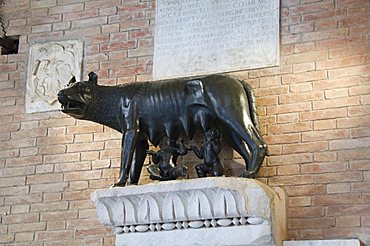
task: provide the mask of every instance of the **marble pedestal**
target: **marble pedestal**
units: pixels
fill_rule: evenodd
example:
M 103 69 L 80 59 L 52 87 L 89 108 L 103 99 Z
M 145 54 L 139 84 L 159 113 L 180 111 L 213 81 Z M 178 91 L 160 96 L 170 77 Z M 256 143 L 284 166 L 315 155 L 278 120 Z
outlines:
M 274 190 L 259 182 L 251 179 L 217 177 L 187 180 L 162 182 L 139 186 L 132 186 L 95 191 L 91 197 L 95 204 L 99 221 L 105 225 L 113 227 L 116 234 L 116 245 L 250 245 L 282 245 L 282 241 L 286 238 L 286 211 L 285 194 L 283 190 L 278 188 Z

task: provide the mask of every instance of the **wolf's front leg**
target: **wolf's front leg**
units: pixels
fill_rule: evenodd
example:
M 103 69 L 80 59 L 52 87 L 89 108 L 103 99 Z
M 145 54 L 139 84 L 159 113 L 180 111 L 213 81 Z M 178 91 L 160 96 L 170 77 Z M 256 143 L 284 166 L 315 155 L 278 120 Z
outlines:
M 129 173 L 128 182 L 127 180 L 127 185 L 137 185 L 139 181 L 141 173 L 142 168 L 147 155 L 147 151 L 149 148 L 148 140 L 147 139 L 144 135 L 139 133 L 139 135 L 136 141 L 136 144 L 133 159 Z
M 113 185 L 114 187 L 119 186 L 125 186 L 130 168 L 133 158 L 136 142 L 136 141 L 138 134 L 138 130 L 136 129 L 133 129 L 126 131 L 122 139 L 121 159 L 121 163 L 118 182 Z

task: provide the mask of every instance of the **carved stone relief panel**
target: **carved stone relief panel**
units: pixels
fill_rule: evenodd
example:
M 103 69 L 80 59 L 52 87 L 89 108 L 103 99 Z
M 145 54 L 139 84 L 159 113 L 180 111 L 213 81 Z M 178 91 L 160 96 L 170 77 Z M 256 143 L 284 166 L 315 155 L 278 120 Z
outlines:
M 68 40 L 66 41 L 56 41 L 44 43 L 35 43 L 30 48 L 27 80 L 25 104 L 26 110 L 27 113 L 42 112 L 56 110 L 60 109 L 60 105 L 57 101 L 57 92 L 64 87 L 74 75 L 78 81 L 81 77 L 82 69 L 83 47 L 83 42 L 80 40 Z

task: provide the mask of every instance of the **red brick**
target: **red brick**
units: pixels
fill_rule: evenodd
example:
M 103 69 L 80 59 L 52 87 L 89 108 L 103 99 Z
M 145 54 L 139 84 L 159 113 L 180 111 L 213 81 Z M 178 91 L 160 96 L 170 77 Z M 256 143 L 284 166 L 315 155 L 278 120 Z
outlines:
M 287 164 L 285 165 L 291 164 L 295 164 L 308 163 L 313 161 L 313 157 L 311 153 L 303 153 L 299 154 L 282 155 L 278 156 L 270 156 L 268 160 L 269 164 L 272 165 L 282 165 Z
M 325 142 L 316 142 L 314 143 L 301 143 L 285 145 L 283 147 L 283 153 L 286 154 L 302 153 L 307 152 L 320 152 L 324 151 L 328 149 L 328 144 Z
M 37 128 L 39 129 L 25 130 L 20 130 L 16 132 L 12 132 L 11 135 L 12 139 L 21 139 L 32 138 L 46 136 L 47 132 L 47 129 L 45 128 Z
M 338 89 L 326 90 L 325 93 L 325 98 L 328 99 L 339 98 L 343 97 L 347 97 L 349 95 L 348 90 L 348 88 L 340 88 Z
M 87 189 L 89 184 L 88 181 L 73 181 L 75 182 L 70 182 L 69 188 L 72 190 L 83 190 Z
M 59 174 L 38 174 L 40 175 L 36 175 L 28 176 L 27 179 L 27 184 L 32 184 L 49 183 L 58 182 L 62 181 L 63 177 L 63 175 Z
M 56 15 L 52 15 L 37 17 L 33 17 L 28 19 L 27 24 L 32 26 L 37 25 L 51 23 L 60 22 L 62 16 L 59 14 L 54 14 Z
M 101 33 L 101 29 L 100 26 L 94 26 L 92 27 L 84 28 L 82 33 L 81 29 L 67 30 L 65 32 L 65 37 L 76 38 L 80 37 L 93 36 Z
M 327 72 L 325 71 L 309 71 L 311 72 L 306 72 L 295 74 L 282 75 L 282 84 L 287 84 L 304 82 L 309 81 L 319 80 L 326 79 L 327 77 Z M 302 56 L 300 57 L 304 59 L 305 56 Z M 306 61 L 301 61 L 304 62 Z
M 91 163 L 86 161 L 84 161 L 82 162 L 65 163 L 61 163 L 55 164 L 55 172 L 60 172 L 77 171 L 87 170 L 91 169 Z
M 42 194 L 43 198 L 43 202 L 45 203 L 48 202 L 52 202 L 61 201 L 62 199 L 62 193 L 44 193 Z
M 100 170 L 92 170 L 88 171 L 74 172 L 65 173 L 64 176 L 64 180 L 67 181 L 84 180 L 97 179 L 101 178 L 102 174 L 102 171 Z
M 351 185 L 348 183 L 340 183 L 336 184 L 328 184 L 327 187 L 327 193 L 330 194 L 346 193 L 350 193 L 351 189 Z
M 13 232 L 19 232 L 36 231 L 41 231 L 46 229 L 46 223 L 42 222 L 34 222 L 32 223 L 26 223 L 14 224 L 8 225 L 8 232 L 12 233 Z
M 299 196 L 297 197 L 290 197 L 288 201 L 288 206 L 289 208 L 294 207 L 301 207 L 310 206 L 311 204 L 311 197 L 307 196 Z
M 2 222 L 5 224 L 12 224 L 27 223 L 38 222 L 39 220 L 39 214 L 37 213 L 27 213 L 29 214 L 25 214 L 7 215 L 3 216 Z
M 66 30 L 70 28 L 71 24 L 69 21 L 64 21 L 66 22 L 60 22 L 52 24 L 52 29 L 53 31 L 62 30 Z
M 329 206 L 326 208 L 326 212 L 327 216 L 337 216 L 356 215 L 368 215 L 370 212 L 370 205 L 368 204 L 354 204 L 350 205 L 337 205 Z
M 312 123 L 308 122 L 304 123 L 294 123 L 282 124 L 272 125 L 268 127 L 269 129 L 269 133 L 274 134 L 279 133 L 277 134 L 286 133 L 292 133 L 297 132 L 308 131 L 312 130 Z
M 348 149 L 352 149 L 364 147 L 370 147 L 370 137 L 366 137 L 364 138 L 350 139 L 334 140 L 329 142 L 329 148 L 332 150 Z
M 42 194 L 33 194 L 27 195 L 28 191 L 28 187 L 22 187 L 22 189 L 26 188 L 27 190 L 26 194 L 21 195 L 17 196 L 16 191 L 16 189 L 9 189 L 8 187 L 9 193 L 13 196 L 6 197 L 5 202 L 6 205 L 25 204 L 38 203 L 42 202 Z M 4 194 L 2 193 L 2 195 L 6 195 Z
M 337 28 L 338 24 L 338 23 L 337 19 L 326 19 L 322 20 L 317 20 L 315 24 L 315 30 L 320 30 L 318 31 L 332 29 Z
M 337 194 L 333 195 L 317 195 L 312 198 L 313 205 L 331 205 L 348 204 L 352 204 L 361 203 L 361 195 L 359 194 Z
M 8 150 L 0 150 L 0 158 L 14 158 L 19 156 L 19 149 L 12 149 Z
M 31 212 L 50 212 L 55 211 L 66 210 L 70 207 L 69 206 L 68 202 L 64 202 L 58 201 L 56 202 L 46 203 L 36 204 L 32 204 L 31 207 Z
M 61 31 L 55 31 L 51 32 L 37 33 L 28 35 L 28 42 L 30 43 L 37 42 L 41 42 L 52 41 L 56 39 L 64 37 L 63 36 L 63 32 Z
M 352 186 L 352 188 L 353 192 L 367 192 L 370 188 L 370 182 L 364 182 L 360 183 L 354 183 Z
M 34 236 L 34 232 L 19 232 L 21 233 L 16 233 L 15 236 L 15 242 L 19 242 L 23 241 L 21 242 L 28 241 L 33 241 Z
M 80 157 L 80 154 L 78 153 L 71 153 L 69 154 L 64 154 L 52 155 L 48 155 L 44 156 L 44 163 L 50 163 L 67 162 L 74 162 L 79 161 Z
M 292 68 L 293 67 L 284 65 L 282 66 L 277 67 L 262 69 L 260 69 L 249 71 L 249 79 L 258 78 L 259 77 L 272 76 L 286 74 L 292 73 Z M 247 81 L 249 82 L 251 80 Z
M 340 78 L 336 79 L 324 80 L 313 81 L 313 85 L 315 90 L 331 89 L 340 88 L 358 85 L 360 84 L 360 78 L 358 77 L 349 77 L 347 78 Z
M 50 241 L 61 239 L 71 239 L 73 236 L 73 232 L 72 230 L 64 231 L 60 230 L 62 231 L 49 231 L 41 232 L 43 231 L 37 232 L 36 232 L 35 236 L 35 240 L 52 240 Z
M 359 117 L 355 117 L 338 119 L 337 122 L 337 127 L 339 128 L 343 128 L 360 127 L 365 127 L 369 125 L 369 117 L 367 116 L 363 116 Z
M 6 178 L 2 177 L 2 179 L 0 181 L 0 187 L 13 187 L 25 185 L 25 177 L 12 177 Z
M 77 238 L 79 237 L 96 236 L 94 237 L 100 236 L 100 237 L 104 236 L 108 236 L 111 235 L 112 231 L 110 228 L 96 228 L 94 229 L 77 229 L 75 233 L 75 234 Z
M 92 229 L 100 226 L 101 224 L 94 218 L 95 219 L 90 218 L 84 219 L 80 218 L 78 219 L 68 220 L 67 223 L 67 229 Z M 94 208 L 93 210 L 95 210 Z
M 83 209 L 79 210 L 78 218 L 84 219 L 87 218 L 95 218 L 96 216 L 96 209 Z
M 316 64 L 316 69 L 319 70 L 323 70 L 336 68 L 353 66 L 358 65 L 366 64 L 370 61 L 368 61 L 368 57 L 359 55 L 360 56 L 349 56 L 342 58 L 331 59 L 324 61 L 317 61 Z
M 131 59 L 119 60 L 114 60 L 110 61 L 102 62 L 100 64 L 101 69 L 117 69 L 125 67 L 132 66 L 136 65 L 136 59 L 129 58 Z
M 86 10 L 91 9 L 97 9 L 111 7 L 117 6 L 121 3 L 120 2 L 119 0 L 99 0 L 101 1 L 88 2 L 85 4 L 85 8 Z
M 149 27 L 149 20 L 126 20 L 128 21 L 121 22 L 120 25 L 120 30 L 121 32 L 124 31 L 139 29 L 143 29 L 144 28 Z
M 17 68 L 17 64 L 13 63 L 11 64 L 0 64 L 0 71 L 5 72 L 15 71 Z
M 314 24 L 312 21 L 311 23 L 307 22 L 302 24 L 296 25 L 291 25 L 289 26 L 290 32 L 291 33 L 305 33 L 310 32 L 314 30 Z
M 336 152 L 325 152 L 323 153 L 314 153 L 314 161 L 317 162 L 326 162 L 335 161 L 337 160 L 337 156 Z
M 315 70 L 315 63 L 313 62 L 306 62 L 308 63 L 294 64 L 293 67 L 293 73 L 299 73 L 311 71 Z M 299 84 L 298 85 L 299 87 Z
M 20 157 L 11 159 L 7 159 L 6 162 L 7 167 L 25 166 L 30 165 L 41 164 L 42 162 L 42 156 L 28 156 L 26 157 Z
M 336 109 L 318 110 L 315 111 L 305 112 L 303 112 L 301 114 L 301 121 L 314 120 L 333 119 L 334 119 L 347 116 L 347 109 L 345 108 L 340 108 Z
M 87 143 L 75 144 L 71 144 L 67 145 L 67 152 L 80 152 L 85 151 L 98 150 L 102 150 L 104 147 L 104 143 L 102 142 L 96 142 L 94 143 Z
M 60 192 L 64 191 L 68 186 L 68 183 L 51 183 L 47 185 L 43 184 L 37 184 L 31 185 L 30 192 L 31 193 L 38 193 L 43 192 L 47 193 Z
M 81 161 L 90 161 L 95 160 L 99 158 L 99 152 L 93 151 L 89 151 L 87 152 L 82 152 L 81 155 Z
M 319 20 L 317 19 L 323 20 L 321 19 L 331 18 L 333 19 L 337 17 L 345 16 L 346 12 L 346 10 L 344 9 L 337 9 L 335 10 L 331 10 L 323 12 L 314 13 L 308 14 L 304 14 L 303 16 L 303 20 L 304 22 L 308 21 Z
M 90 198 L 90 194 L 91 192 L 87 190 L 83 190 L 85 191 L 76 191 L 64 192 L 63 195 L 63 200 L 67 201 L 80 200 L 88 200 Z
M 282 27 L 286 26 L 293 25 L 301 23 L 301 16 L 297 15 L 298 16 L 285 16 L 287 17 L 282 16 L 281 19 L 281 25 Z
M 282 166 L 278 166 L 277 169 L 277 173 L 279 176 L 282 175 L 293 175 L 300 174 L 300 166 L 298 165 L 286 165 Z
M 48 223 L 47 221 L 47 226 L 48 230 L 61 230 L 65 229 L 65 222 L 63 221 L 49 221 Z
M 63 211 L 49 212 L 41 213 L 40 221 L 61 221 L 66 220 L 73 219 L 77 218 L 77 211 L 73 211 L 69 210 L 70 211 Z
M 308 13 L 318 13 L 323 12 L 327 10 L 333 9 L 333 7 L 334 7 L 332 2 L 323 2 L 321 3 L 316 3 L 300 5 L 289 8 L 289 14 L 292 15 L 300 15 Z
M 99 9 L 99 15 L 115 15 L 117 12 L 117 7 L 115 6 L 112 7 L 102 8 Z
M 124 13 L 126 14 L 119 13 L 119 15 L 117 15 L 109 16 L 108 21 L 110 23 L 114 23 L 130 21 L 135 20 L 141 20 L 145 19 L 145 12 L 141 11 L 133 13 Z M 138 29 L 140 29 L 139 27 Z
M 110 75 L 112 77 L 116 77 L 125 76 L 134 75 L 138 74 L 143 73 L 146 71 L 146 67 L 144 66 L 135 66 L 131 67 L 128 67 L 123 70 L 121 69 L 115 69 L 111 70 Z
M 349 88 L 349 94 L 352 96 L 357 95 L 361 95 L 370 94 L 370 86 L 368 85 L 360 85 L 362 86 L 357 86 Z M 367 104 L 369 103 L 363 102 L 363 104 Z
M 282 95 L 279 96 L 279 103 L 284 104 L 297 103 L 295 102 L 313 101 L 320 100 L 324 99 L 324 93 L 322 92 L 316 91 L 318 92 L 307 92 L 290 94 Z
M 82 3 L 76 3 L 74 4 L 66 5 L 49 8 L 49 14 L 53 14 L 68 13 L 82 11 L 84 7 L 84 4 Z
M 350 76 L 354 76 L 358 75 L 367 74 L 370 72 L 370 65 L 359 65 L 361 66 L 356 66 L 345 68 L 341 68 L 330 70 L 329 69 L 328 74 L 329 78 L 339 78 Z
M 296 185 L 309 184 L 313 183 L 313 176 L 311 175 L 296 175 L 292 176 L 279 176 L 271 177 L 268 182 L 269 182 L 269 185 L 275 186 Z
M 351 171 L 347 171 L 349 172 L 333 173 L 318 174 L 314 176 L 315 183 L 340 183 L 347 182 L 362 181 L 362 174 L 361 172 Z
M 306 174 L 309 173 L 319 173 L 338 172 L 347 171 L 348 167 L 346 162 L 332 162 L 334 163 L 328 162 L 330 163 L 305 164 L 301 166 L 301 172 Z
M 328 55 L 328 52 L 326 51 L 311 51 L 310 49 L 311 52 L 295 54 L 286 56 L 285 59 L 284 59 L 287 64 L 294 64 L 307 62 L 311 62 L 319 60 L 323 60 L 327 59 Z M 305 75 L 309 75 L 311 74 L 307 74 Z
M 153 52 L 153 48 L 151 47 L 140 47 L 133 49 L 129 49 L 128 52 L 128 57 L 141 57 L 150 56 Z
M 107 24 L 107 17 L 105 16 L 101 16 L 103 17 L 97 17 L 85 19 L 77 20 L 73 20 L 72 23 L 72 28 L 83 28 L 91 26 L 95 26 L 98 25 L 98 26 L 103 24 Z
M 354 149 L 342 150 L 339 152 L 338 153 L 338 159 L 341 160 L 351 160 L 349 161 L 357 160 L 361 160 L 368 159 L 368 152 L 369 152 L 368 148 L 360 148 L 358 149 Z
M 66 13 L 63 14 L 63 21 L 68 21 L 84 19 L 96 17 L 98 16 L 98 10 L 94 9 L 91 10 L 78 12 Z
M 289 216 L 291 218 L 307 218 L 314 217 L 312 218 L 322 217 L 324 214 L 324 208 L 320 206 L 313 206 L 309 207 L 295 207 L 289 208 L 289 212 L 288 210 Z
M 288 134 L 272 135 L 268 135 L 264 137 L 265 141 L 269 144 L 281 144 L 296 143 L 300 141 L 301 137 L 300 138 L 300 133 L 294 133 L 292 134 Z
M 370 161 L 368 160 L 361 160 L 357 161 L 351 161 L 350 164 L 350 169 L 353 170 L 370 170 Z
M 347 130 L 327 130 L 325 131 L 302 132 L 302 142 L 315 142 L 317 141 L 338 139 L 347 138 L 349 137 L 349 131 Z
M 309 219 L 290 219 L 288 222 L 288 227 L 291 228 L 316 228 L 329 228 L 335 226 L 335 219 L 333 218 L 313 218 Z

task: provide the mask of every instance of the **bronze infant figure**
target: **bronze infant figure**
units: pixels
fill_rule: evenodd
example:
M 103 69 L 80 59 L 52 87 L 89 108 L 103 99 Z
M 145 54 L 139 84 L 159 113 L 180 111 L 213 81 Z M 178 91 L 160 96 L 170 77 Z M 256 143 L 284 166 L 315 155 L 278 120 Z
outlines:
M 250 86 L 244 81 L 221 75 L 213 75 L 191 79 L 176 79 L 153 82 L 131 83 L 114 86 L 102 86 L 97 84 L 98 77 L 94 72 L 90 72 L 88 81 L 76 82 L 73 77 L 67 87 L 58 93 L 58 99 L 61 104 L 63 112 L 77 119 L 82 119 L 100 123 L 123 133 L 121 157 L 121 165 L 118 182 L 114 186 L 124 186 L 128 184 L 138 184 L 141 170 L 149 147 L 148 140 L 156 147 L 166 135 L 171 141 L 175 141 L 182 136 L 193 137 L 196 131 L 200 130 L 204 133 L 211 129 L 217 129 L 231 146 L 235 150 L 241 155 L 246 164 L 246 170 L 242 176 L 247 177 L 255 177 L 265 157 L 268 153 L 267 147 L 258 130 L 257 115 L 254 95 Z

